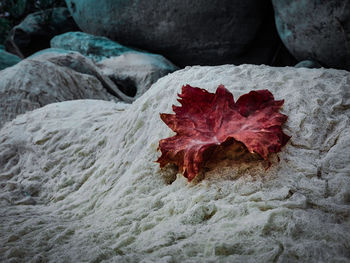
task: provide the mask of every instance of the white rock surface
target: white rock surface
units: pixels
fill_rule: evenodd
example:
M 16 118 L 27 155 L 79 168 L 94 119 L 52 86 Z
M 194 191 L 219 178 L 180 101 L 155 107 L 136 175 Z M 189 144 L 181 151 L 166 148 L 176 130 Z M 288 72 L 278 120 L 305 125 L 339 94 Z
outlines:
M 59 102 L 68 100 L 87 99 L 117 100 L 116 98 L 108 93 L 103 87 L 99 80 L 93 76 L 77 72 L 67 67 L 57 65 L 49 61 L 39 61 L 36 59 L 27 59 L 15 65 L 0 72 L 0 127 L 7 121 L 14 119 L 19 114 L 41 107 L 50 103 Z
M 350 73 L 345 71 L 318 69 L 273 68 L 264 66 L 243 65 L 238 67 L 226 65 L 217 67 L 197 67 L 187 68 L 159 80 L 149 91 L 130 106 L 110 102 L 86 100 L 53 104 L 20 116 L 0 129 L 0 244 L 0 261 L 48 262 L 349 262 L 350 224 L 350 130 L 349 126 L 350 104 Z M 159 118 L 159 112 L 170 112 L 182 85 L 187 83 L 213 92 L 219 84 L 224 84 L 236 97 L 253 89 L 269 89 L 277 99 L 286 99 L 282 112 L 290 116 L 283 130 L 293 138 L 279 153 L 280 163 L 274 155 L 271 168 L 266 171 L 260 162 L 238 166 L 223 162 L 205 174 L 205 179 L 190 184 L 180 175 L 171 183 L 174 172 L 170 167 L 161 171 L 155 161 L 160 154 L 157 149 L 159 139 L 172 135 L 171 131 Z

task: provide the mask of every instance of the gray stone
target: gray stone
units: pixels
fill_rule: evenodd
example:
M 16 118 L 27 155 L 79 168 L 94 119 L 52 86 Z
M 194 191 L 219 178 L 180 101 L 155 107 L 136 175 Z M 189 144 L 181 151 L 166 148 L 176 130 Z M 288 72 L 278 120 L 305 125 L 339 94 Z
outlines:
M 118 56 L 126 52 L 133 51 L 133 49 L 123 46 L 105 37 L 96 36 L 88 34 L 81 32 L 68 32 L 61 35 L 55 36 L 51 41 L 51 47 L 56 48 L 74 51 L 76 51 L 91 59 L 96 62 L 111 57 Z
M 299 61 L 306 60 L 315 60 L 327 67 L 340 68 L 350 70 L 350 2 L 347 0 L 298 0 L 300 1 L 287 0 L 281 1 L 277 0 L 272 1 L 274 7 L 276 23 L 279 34 L 286 47 Z
M 0 70 L 1 70 L 14 65 L 21 61 L 21 59 L 17 56 L 7 52 L 4 50 L 0 48 Z
M 49 61 L 61 67 L 65 67 L 75 71 L 83 74 L 87 74 L 93 76 L 98 79 L 106 90 L 108 92 L 112 95 L 125 102 L 130 103 L 136 98 L 130 97 L 125 94 L 117 87 L 113 81 L 103 74 L 103 72 L 89 59 L 85 57 L 79 53 L 74 51 L 61 50 L 57 49 L 47 49 L 34 54 L 30 58 L 31 60 L 42 61 Z
M 98 79 L 91 75 L 79 73 L 69 68 L 57 65 L 49 61 L 42 61 L 26 59 L 12 67 L 0 71 L 0 127 L 7 121 L 14 119 L 17 115 L 43 106 L 55 102 L 80 99 L 89 99 L 116 100 L 116 98 L 108 93 L 103 87 L 101 83 Z
M 67 5 L 79 27 L 85 32 L 97 35 L 105 36 L 124 45 L 135 47 L 163 55 L 177 65 L 181 66 L 201 64 L 205 65 L 253 63 L 258 64 L 271 64 L 275 57 L 277 48 L 280 42 L 274 25 L 272 5 L 266 0 L 248 0 L 244 1 L 220 0 L 199 0 L 195 1 L 181 0 L 153 1 L 148 0 L 130 1 L 100 0 L 66 0 Z
M 120 89 L 129 96 L 139 97 L 147 91 L 151 86 L 154 83 L 160 78 L 174 71 L 178 68 L 161 55 L 136 52 L 127 52 L 120 56 L 103 60 L 97 64 L 102 70 L 104 74 L 114 81 Z
M 318 62 L 310 60 L 305 60 L 303 61 L 302 61 L 296 64 L 294 67 L 299 68 L 320 68 L 322 67 Z
M 79 30 L 66 7 L 62 8 L 55 8 L 37 12 L 29 15 L 18 25 L 11 30 L 7 41 L 6 42 L 6 49 L 22 58 L 26 57 L 40 50 L 50 47 L 50 41 L 53 36 L 69 31 Z

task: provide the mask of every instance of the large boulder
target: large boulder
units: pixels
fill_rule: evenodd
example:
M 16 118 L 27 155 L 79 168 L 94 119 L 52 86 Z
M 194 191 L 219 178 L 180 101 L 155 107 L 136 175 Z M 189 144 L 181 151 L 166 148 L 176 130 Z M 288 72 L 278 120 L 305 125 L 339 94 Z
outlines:
M 162 56 L 148 53 L 134 52 L 127 52 L 122 55 L 100 61 L 97 65 L 102 70 L 103 74 L 107 76 L 115 82 L 119 89 L 120 89 L 129 96 L 137 98 L 146 92 L 151 86 L 154 83 L 160 78 L 178 69 L 176 66 Z
M 37 12 L 29 15 L 18 25 L 16 26 L 10 31 L 8 39 L 6 42 L 6 49 L 22 58 L 26 57 L 40 50 L 50 47 L 50 41 L 52 37 L 70 31 L 76 31 L 78 28 L 71 16 L 67 8 L 62 7 L 60 8 L 55 8 Z
M 97 36 L 92 35 L 81 32 L 68 32 L 63 34 L 55 36 L 50 43 L 51 48 L 55 48 L 62 49 L 79 52 L 85 56 L 96 62 L 100 61 L 104 59 L 121 55 L 126 52 L 136 51 L 132 49 L 122 45 L 105 37 Z
M 54 102 L 66 101 L 67 100 L 88 99 L 117 100 L 117 98 L 109 94 L 98 79 L 90 74 L 83 74 L 66 67 L 55 64 L 49 61 L 43 61 L 26 59 L 12 67 L 0 71 L 0 127 L 6 122 L 12 120 L 18 115 Z
M 0 49 L 0 70 L 1 70 L 14 65 L 21 61 L 21 59 L 17 56 L 7 52 L 1 48 Z
M 350 169 L 349 151 L 350 147 L 350 91 L 348 86 L 350 73 L 345 71 L 317 69 L 275 68 L 249 65 L 235 66 L 227 65 L 216 67 L 189 67 L 162 78 L 141 97 L 129 106 L 103 101 L 80 100 L 52 104 L 18 117 L 0 130 L 0 234 L 1 245 L 0 262 L 11 262 L 195 262 L 348 262 L 350 237 L 349 225 Z M 160 154 L 157 150 L 159 140 L 174 134 L 159 118 L 159 112 L 171 113 L 182 85 L 186 83 L 213 91 L 222 83 L 233 93 L 235 98 L 253 89 L 269 89 L 277 99 L 286 99 L 281 112 L 290 116 L 283 129 L 292 138 L 279 154 L 271 158 L 272 164 L 267 171 L 264 163 L 237 165 L 223 161 L 204 174 L 204 180 L 190 183 L 169 166 L 161 170 L 155 161 Z
M 299 61 L 304 60 L 313 60 L 318 62 L 322 65 L 328 67 L 340 68 L 350 70 L 350 2 L 347 0 L 301 0 L 297 1 L 291 0 L 272 0 L 275 12 L 276 25 L 280 36 L 283 42 L 288 49 Z
M 238 0 L 234 1 L 230 0 L 199 0 L 195 1 L 183 0 L 153 1 L 147 0 L 133 1 L 97 0 L 66 0 L 67 5 L 79 27 L 85 32 L 108 37 L 124 45 L 135 47 L 163 55 L 179 66 L 194 65 L 198 64 L 213 65 L 228 63 L 238 64 L 243 63 L 270 64 L 274 59 L 280 42 L 274 25 L 272 7 L 268 0 L 248 0 L 244 1 Z

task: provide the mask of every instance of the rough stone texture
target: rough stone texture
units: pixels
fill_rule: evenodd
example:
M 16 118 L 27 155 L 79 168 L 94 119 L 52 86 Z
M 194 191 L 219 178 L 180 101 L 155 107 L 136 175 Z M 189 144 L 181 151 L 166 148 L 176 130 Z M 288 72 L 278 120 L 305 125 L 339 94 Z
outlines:
M 60 8 L 55 8 L 37 12 L 29 15 L 18 25 L 11 30 L 7 41 L 6 42 L 6 49 L 22 58 L 26 57 L 40 50 L 50 47 L 50 42 L 51 38 L 65 32 L 78 30 L 78 28 L 70 14 L 67 8 L 62 7 Z
M 132 49 L 121 45 L 105 37 L 96 36 L 88 34 L 81 32 L 68 32 L 61 35 L 56 36 L 52 39 L 50 44 L 52 48 L 56 48 L 74 51 L 76 51 L 96 62 L 100 61 L 107 58 L 118 56 L 126 52 L 136 51 Z
M 17 56 L 7 52 L 4 50 L 0 48 L 0 70 L 1 70 L 14 65 L 21 61 L 21 59 Z
M 17 115 L 43 106 L 51 103 L 69 100 L 88 99 L 115 100 L 116 98 L 108 93 L 103 87 L 100 81 L 93 76 L 80 73 L 66 67 L 61 67 L 49 61 L 38 61 L 27 59 L 10 68 L 0 71 L 0 127 L 7 121 L 14 119 Z
M 194 65 L 198 64 L 205 65 L 213 65 L 229 63 L 238 64 L 244 63 L 271 64 L 276 60 L 278 46 L 280 42 L 274 25 L 272 8 L 270 2 L 266 0 L 215 0 L 211 1 L 203 0 L 192 1 L 186 0 L 151 1 L 150 0 L 128 1 L 103 0 L 99 1 L 91 0 L 66 0 L 67 5 L 80 28 L 85 32 L 108 37 L 124 45 L 140 48 L 153 53 L 161 54 L 179 66 Z
M 69 68 L 79 73 L 91 75 L 97 78 L 108 92 L 119 99 L 125 102 L 130 103 L 136 99 L 129 96 L 124 93 L 119 88 L 108 76 L 105 76 L 103 72 L 89 59 L 77 52 L 72 51 L 68 51 L 52 48 L 44 50 L 40 51 L 34 54 L 29 58 L 32 60 L 45 61 L 49 61 L 59 66 Z
M 350 202 L 350 131 L 349 127 L 350 103 L 350 73 L 345 71 L 317 69 L 275 68 L 263 66 L 242 65 L 238 67 L 232 66 L 186 68 L 161 79 L 139 99 L 129 106 L 100 101 L 74 101 L 53 104 L 18 117 L 0 130 L 0 261 L 83 262 L 342 262 L 349 262 L 350 228 L 349 224 Z M 159 119 L 159 112 L 171 113 L 181 86 L 186 83 L 214 91 L 219 84 L 224 84 L 236 97 L 253 89 L 269 89 L 277 99 L 286 99 L 281 112 L 290 116 L 283 130 L 293 137 L 278 156 L 271 156 L 272 166 L 266 171 L 263 163 L 258 162 L 236 165 L 225 160 L 206 173 L 203 180 L 188 184 L 186 179 L 170 167 L 163 170 L 154 162 L 160 154 L 157 150 L 158 140 L 172 135 L 172 131 Z
M 318 62 L 327 67 L 340 68 L 350 70 L 350 2 L 346 0 L 302 0 L 298 1 L 288 0 L 281 1 L 277 0 L 272 1 L 274 7 L 276 23 L 279 34 L 286 47 L 299 61 L 304 60 L 313 60 Z
M 128 52 L 119 56 L 103 60 L 97 64 L 101 69 L 103 73 L 115 82 L 119 88 L 123 90 L 123 92 L 130 96 L 138 97 L 145 93 L 151 86 L 154 83 L 160 78 L 177 70 L 176 66 L 162 56 L 147 53 L 135 52 Z

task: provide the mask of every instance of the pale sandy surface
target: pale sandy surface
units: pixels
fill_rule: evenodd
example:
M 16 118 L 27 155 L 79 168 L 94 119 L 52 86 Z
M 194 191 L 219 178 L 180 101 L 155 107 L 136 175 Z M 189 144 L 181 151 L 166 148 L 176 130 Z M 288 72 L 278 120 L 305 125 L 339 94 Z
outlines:
M 18 117 L 0 130 L 0 261 L 11 262 L 280 262 L 350 262 L 350 130 L 349 126 L 350 106 L 350 73 L 345 71 L 318 69 L 273 68 L 264 66 L 241 66 L 197 67 L 187 68 L 159 80 L 149 91 L 130 106 L 103 101 L 84 100 L 52 104 Z M 180 174 L 172 184 L 168 184 L 175 171 L 168 169 L 161 171 L 155 161 L 160 154 L 157 150 L 159 140 L 173 134 L 159 118 L 159 112 L 170 112 L 182 85 L 187 83 L 213 92 L 219 84 L 224 84 L 236 97 L 253 89 L 269 89 L 277 99 L 286 99 L 281 112 L 290 116 L 283 130 L 293 137 L 279 154 L 280 162 L 273 155 L 271 168 L 266 172 L 262 163 L 237 166 L 224 162 L 205 174 L 204 180 L 189 184 Z

